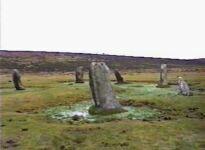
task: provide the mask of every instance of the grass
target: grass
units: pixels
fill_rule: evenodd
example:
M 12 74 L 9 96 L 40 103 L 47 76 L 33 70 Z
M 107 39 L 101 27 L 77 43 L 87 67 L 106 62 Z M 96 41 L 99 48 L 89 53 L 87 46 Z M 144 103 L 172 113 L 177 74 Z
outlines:
M 156 88 L 159 74 L 153 73 L 138 73 L 128 72 L 123 75 L 128 84 L 113 84 L 113 87 L 119 101 L 124 105 L 129 106 L 155 108 L 163 113 L 157 120 L 150 121 L 134 120 L 116 120 L 100 123 L 93 123 L 77 122 L 69 123 L 51 119 L 46 117 L 44 111 L 51 108 L 62 106 L 72 106 L 78 103 L 91 100 L 90 90 L 88 83 L 80 84 L 75 84 L 73 73 L 65 74 L 61 73 L 45 74 L 23 74 L 22 81 L 27 90 L 21 91 L 15 91 L 10 81 L 11 75 L 1 75 L 1 113 L 2 121 L 1 125 L 2 135 L 1 143 L 2 149 L 39 150 L 87 149 L 141 149 L 167 149 L 192 150 L 205 148 L 205 122 L 204 118 L 205 110 L 205 72 L 177 72 L 169 74 L 169 80 L 172 85 L 168 88 Z M 195 94 L 189 97 L 177 95 L 175 84 L 178 76 L 183 76 L 188 82 Z M 111 79 L 115 79 L 112 75 Z

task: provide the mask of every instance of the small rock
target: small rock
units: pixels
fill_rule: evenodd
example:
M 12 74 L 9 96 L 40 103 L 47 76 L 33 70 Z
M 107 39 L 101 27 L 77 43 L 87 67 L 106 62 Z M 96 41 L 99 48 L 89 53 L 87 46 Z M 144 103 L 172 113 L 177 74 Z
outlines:
M 18 70 L 16 69 L 14 69 L 12 74 L 12 78 L 14 85 L 14 86 L 16 89 L 17 90 L 25 90 L 25 89 L 22 84 L 21 80 L 21 76 Z
M 83 67 L 81 66 L 79 67 L 77 67 L 75 77 L 76 75 L 76 83 L 84 83 L 83 74 L 84 74 L 83 69 Z
M 179 94 L 186 96 L 191 96 L 194 94 L 192 94 L 188 85 L 184 80 L 182 77 L 178 77 L 178 86 Z
M 123 83 L 123 81 L 124 83 L 123 78 L 118 70 L 114 70 L 114 73 L 117 80 L 117 83 Z
M 160 80 L 158 84 L 158 87 L 164 87 L 168 86 L 167 73 L 167 65 L 165 64 L 161 64 L 160 73 Z

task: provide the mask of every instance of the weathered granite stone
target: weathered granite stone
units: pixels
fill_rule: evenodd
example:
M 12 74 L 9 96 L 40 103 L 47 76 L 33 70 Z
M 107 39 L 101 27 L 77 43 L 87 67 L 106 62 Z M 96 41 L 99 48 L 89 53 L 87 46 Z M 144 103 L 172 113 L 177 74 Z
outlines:
M 181 94 L 185 96 L 191 96 L 192 94 L 190 91 L 190 89 L 187 83 L 186 83 L 182 77 L 178 77 L 178 86 L 179 94 Z
M 89 76 L 90 80 L 89 81 L 93 99 L 95 106 L 94 108 L 98 109 L 96 110 L 98 111 L 90 111 L 88 112 L 99 113 L 97 112 L 106 114 L 106 112 L 112 113 L 116 113 L 123 112 L 124 110 L 117 100 L 114 94 L 112 89 L 110 80 L 109 79 L 110 71 L 106 64 L 103 62 L 92 62 L 90 66 L 89 72 Z M 93 110 L 93 106 L 92 109 Z
M 84 77 L 83 67 L 81 66 L 79 67 L 77 67 L 75 77 L 76 75 L 76 83 L 84 83 L 83 75 Z
M 167 65 L 165 64 L 161 64 L 160 73 L 160 80 L 158 84 L 158 87 L 167 87 L 168 86 L 167 73 Z
M 17 90 L 25 90 L 25 89 L 22 84 L 21 80 L 21 76 L 18 70 L 16 69 L 14 69 L 12 74 L 12 78 L 14 85 L 14 86 L 16 89 Z
M 114 70 L 114 73 L 117 80 L 117 83 L 123 83 L 124 82 L 123 78 L 119 72 L 118 70 Z

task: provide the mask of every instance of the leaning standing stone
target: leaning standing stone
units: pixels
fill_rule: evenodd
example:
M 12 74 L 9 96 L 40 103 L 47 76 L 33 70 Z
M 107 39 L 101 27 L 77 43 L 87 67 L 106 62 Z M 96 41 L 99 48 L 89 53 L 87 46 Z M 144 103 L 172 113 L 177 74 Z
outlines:
M 123 77 L 121 75 L 118 70 L 114 70 L 114 73 L 117 80 L 117 83 L 123 83 L 124 81 L 123 82 Z
M 178 77 L 178 86 L 179 94 L 181 94 L 185 96 L 191 96 L 192 94 L 190 91 L 190 89 L 188 85 L 183 79 L 182 77 Z
M 21 81 L 21 76 L 18 70 L 16 69 L 14 69 L 12 75 L 12 81 L 13 79 L 14 86 L 16 89 L 17 90 L 25 90 L 25 87 L 24 89 Z
M 117 100 L 113 92 L 109 78 L 110 71 L 106 64 L 103 62 L 92 62 L 90 66 L 89 73 L 89 81 L 93 99 L 95 105 L 90 108 L 89 111 L 92 114 L 106 114 L 123 112 L 124 110 Z
M 75 77 L 76 75 L 76 83 L 84 83 L 83 75 L 84 77 L 83 67 L 81 66 L 79 67 L 77 67 Z
M 167 73 L 167 65 L 165 64 L 161 64 L 160 73 L 160 80 L 158 84 L 158 87 L 167 87 L 168 86 Z

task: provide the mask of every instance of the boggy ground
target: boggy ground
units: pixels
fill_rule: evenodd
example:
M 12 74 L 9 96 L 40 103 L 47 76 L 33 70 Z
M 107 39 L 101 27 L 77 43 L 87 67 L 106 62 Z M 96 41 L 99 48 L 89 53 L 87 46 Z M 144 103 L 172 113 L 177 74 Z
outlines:
M 85 149 L 141 149 L 173 149 L 186 150 L 205 149 L 205 72 L 196 73 L 182 72 L 169 74 L 169 78 L 172 85 L 170 88 L 166 88 L 160 89 L 155 87 L 159 75 L 156 73 L 135 73 L 129 72 L 123 75 L 128 84 L 113 84 L 114 90 L 118 98 L 123 105 L 129 106 L 154 108 L 162 113 L 154 120 L 131 120 L 127 119 L 121 120 L 112 120 L 108 122 L 95 123 L 75 122 L 64 122 L 49 118 L 45 115 L 45 110 L 55 107 L 64 106 L 69 106 L 86 101 L 90 101 L 91 97 L 88 83 L 80 84 L 74 84 L 74 75 L 61 73 L 43 74 L 23 74 L 22 79 L 23 83 L 26 87 L 26 91 L 15 91 L 10 81 L 11 75 L 1 75 L 1 131 L 2 136 L 1 141 L 1 149 L 8 149 L 31 150 L 40 149 L 44 150 Z M 194 92 L 194 96 L 186 97 L 178 95 L 175 89 L 176 80 L 178 75 L 183 76 L 189 83 Z

